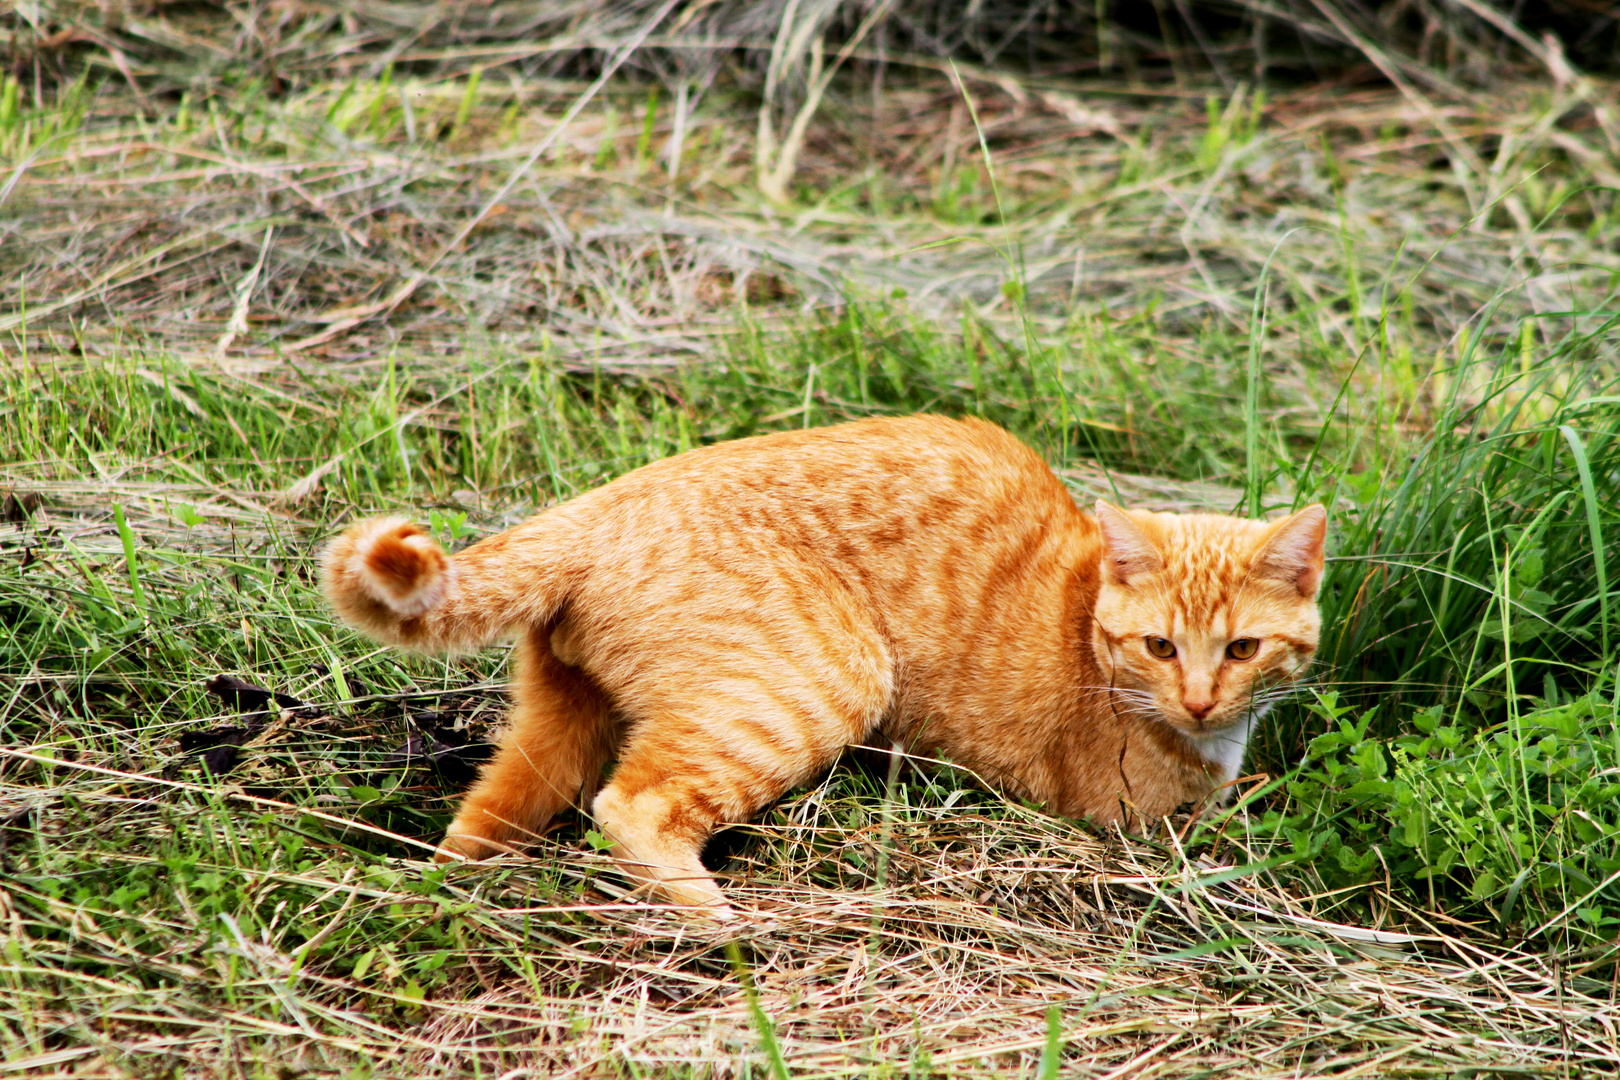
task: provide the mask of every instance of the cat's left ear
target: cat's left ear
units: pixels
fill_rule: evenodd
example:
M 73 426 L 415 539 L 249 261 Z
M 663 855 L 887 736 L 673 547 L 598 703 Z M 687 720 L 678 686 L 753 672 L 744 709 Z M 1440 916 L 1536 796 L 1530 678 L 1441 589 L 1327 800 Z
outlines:
M 1254 561 L 1254 571 L 1257 575 L 1287 582 L 1295 587 L 1303 598 L 1315 599 L 1320 585 L 1325 559 L 1326 509 L 1320 504 L 1313 504 L 1278 522 L 1271 529 Z

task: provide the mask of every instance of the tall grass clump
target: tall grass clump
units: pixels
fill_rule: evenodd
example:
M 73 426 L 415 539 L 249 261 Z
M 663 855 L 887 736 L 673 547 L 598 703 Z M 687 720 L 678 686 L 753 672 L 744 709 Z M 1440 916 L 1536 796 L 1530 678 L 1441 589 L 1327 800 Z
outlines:
M 1323 591 L 1324 630 L 1315 695 L 1301 711 L 1280 713 L 1262 736 L 1258 758 L 1286 770 L 1273 800 L 1249 818 L 1249 837 L 1272 856 L 1304 869 L 1328 889 L 1377 881 L 1414 908 L 1512 931 L 1554 935 L 1565 945 L 1611 957 L 1620 911 L 1620 687 L 1616 679 L 1620 602 L 1613 579 L 1620 560 L 1620 401 L 1610 315 L 1595 328 L 1569 333 L 1533 361 L 1522 351 L 1529 334 L 1507 335 L 1499 349 L 1465 347 L 1455 365 L 1431 375 L 1436 411 L 1428 435 L 1361 472 L 1325 472 L 1315 493 L 1336 507 L 1336 557 Z

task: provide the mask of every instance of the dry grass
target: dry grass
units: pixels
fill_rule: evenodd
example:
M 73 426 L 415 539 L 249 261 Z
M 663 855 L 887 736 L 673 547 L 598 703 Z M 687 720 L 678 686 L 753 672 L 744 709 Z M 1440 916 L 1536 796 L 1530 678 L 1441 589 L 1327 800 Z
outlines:
M 1297 897 L 1228 856 L 1184 863 L 1171 836 L 1159 844 L 1096 837 L 1074 825 L 914 778 L 885 798 L 836 777 L 775 809 L 723 874 L 747 921 L 723 932 L 625 897 L 602 857 L 542 843 L 537 866 L 458 870 L 440 887 L 420 888 L 422 864 L 399 860 L 342 873 L 249 871 L 264 891 L 296 886 L 330 928 L 393 917 L 402 926 L 439 923 L 457 943 L 448 977 L 424 1000 L 407 986 L 385 941 L 367 979 L 300 970 L 301 955 L 237 932 L 201 951 L 139 956 L 102 927 L 102 905 L 29 901 L 28 925 L 8 906 L 12 932 L 57 939 L 84 962 L 126 974 L 75 976 L 68 954 L 36 946 L 31 956 L 62 980 L 50 1026 L 92 1033 L 66 1048 L 6 1062 L 27 1075 L 234 1075 L 273 1063 L 287 1075 L 351 1074 L 358 1060 L 375 1076 L 769 1075 L 768 1051 L 726 948 L 735 941 L 789 1071 L 800 1076 L 1032 1074 L 1049 1042 L 1048 1009 L 1058 1009 L 1062 1071 L 1091 1076 L 1413 1075 L 1482 1068 L 1526 1075 L 1613 1075 L 1620 1019 L 1612 985 L 1548 963 L 1545 957 L 1440 925 L 1411 935 L 1335 923 L 1332 897 Z M 111 813 L 137 830 L 175 795 L 155 779 L 112 770 L 77 777 L 60 768 L 56 787 L 92 819 Z M 178 989 L 195 981 L 223 982 L 244 999 L 273 991 L 285 1008 L 208 1009 Z M 232 802 L 232 789 L 189 796 Z
M 966 305 L 992 318 L 1009 315 L 1002 286 L 1021 275 L 1035 310 L 1060 319 L 1078 308 L 1127 316 L 1151 307 L 1174 329 L 1214 317 L 1236 326 L 1250 306 L 1245 291 L 1269 260 L 1275 302 L 1303 313 L 1294 332 L 1359 352 L 1387 311 L 1407 350 L 1430 355 L 1496 300 L 1509 315 L 1563 311 L 1616 270 L 1614 194 L 1620 126 L 1615 87 L 1592 78 L 1514 84 L 1444 102 L 1393 90 L 1299 89 L 1261 101 L 1241 86 L 1206 103 L 1206 91 L 968 73 L 959 86 L 935 71 L 902 68 L 833 85 L 798 150 L 787 204 L 760 194 L 754 107 L 732 83 L 679 81 L 676 94 L 613 82 L 563 128 L 557 122 L 591 85 L 525 74 L 520 53 L 400 55 L 398 73 L 367 52 L 342 82 L 290 82 L 278 92 L 249 66 L 237 87 L 141 97 L 113 77 L 6 133 L 13 168 L 0 202 L 0 328 L 43 345 L 105 352 L 127 342 L 203 360 L 309 355 L 341 359 L 461 347 L 469 334 L 519 348 L 545 337 L 583 364 L 666 364 L 712 353 L 704 330 L 741 299 L 764 308 L 907 290 L 916 306 L 946 314 Z M 124 59 L 130 77 L 163 85 L 162 68 Z M 314 72 L 343 66 L 302 42 Z M 980 160 L 981 132 L 995 165 L 994 187 Z
M 1164 850 L 1112 845 L 1033 813 L 984 818 L 958 810 L 916 812 L 889 826 L 839 827 L 839 817 L 872 813 L 812 793 L 781 809 L 783 823 L 764 827 L 772 859 L 746 867 L 735 893 L 758 914 L 740 938 L 749 951 L 751 973 L 795 1073 L 834 1075 L 915 1065 L 949 1073 L 952 1064 L 1021 1072 L 1034 1066 L 1047 1039 L 1046 1009 L 1062 1008 L 1066 1063 L 1095 1075 L 1186 1075 L 1195 1069 L 1259 1076 L 1391 1072 L 1418 1065 L 1431 1069 L 1493 1057 L 1500 1067 L 1612 1067 L 1617 1011 L 1612 1001 L 1563 989 L 1540 959 L 1445 937 L 1388 935 L 1384 948 L 1353 941 L 1368 932 L 1315 920 L 1314 905 L 1259 881 L 1217 880 L 1225 867 L 1208 862 L 1178 870 Z M 558 1043 L 522 1063 L 545 1075 L 569 1066 L 587 1073 L 597 1037 L 615 1036 L 601 1058 L 727 1065 L 756 1041 L 736 983 L 717 956 L 714 934 L 637 910 L 593 909 L 586 924 L 557 933 L 541 966 L 553 986 L 592 985 L 594 1000 L 533 1001 L 530 989 L 469 996 L 470 1016 L 449 1009 L 426 1030 L 468 1042 L 497 1019 L 557 1031 Z M 589 1018 L 574 1040 L 559 1032 L 570 1009 Z M 887 886 L 855 868 L 882 864 L 887 850 Z

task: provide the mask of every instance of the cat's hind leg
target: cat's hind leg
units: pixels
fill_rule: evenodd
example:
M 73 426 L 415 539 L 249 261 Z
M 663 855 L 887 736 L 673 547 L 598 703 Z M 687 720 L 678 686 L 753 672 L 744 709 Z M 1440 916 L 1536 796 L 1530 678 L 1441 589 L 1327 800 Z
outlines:
M 549 645 L 549 630 L 534 630 L 520 637 L 512 656 L 512 691 L 514 703 L 496 753 L 467 794 L 435 857 L 440 863 L 456 857 L 476 859 L 518 849 L 537 836 L 557 813 L 574 802 L 584 784 L 592 784 L 610 755 L 617 732 L 616 718 L 608 699 L 584 673 L 559 661 Z
M 669 902 L 703 908 L 713 917 L 723 919 L 733 916 L 725 896 L 699 858 L 705 841 L 721 821 L 746 819 L 749 815 L 748 800 L 737 798 L 738 793 L 708 776 L 694 775 L 686 768 L 678 774 L 654 778 L 648 762 L 639 757 L 630 763 L 630 775 L 610 782 L 596 798 L 593 809 L 599 825 L 613 844 L 613 855 L 630 878 L 649 884 Z
M 865 737 L 877 723 L 893 693 L 893 667 L 881 636 L 848 608 L 833 612 L 824 593 L 820 603 L 803 597 L 780 634 L 757 633 L 748 644 L 730 638 L 704 647 L 701 634 L 691 634 L 681 656 L 671 651 L 651 657 L 631 683 L 614 693 L 636 719 L 611 780 L 594 802 L 595 815 L 624 871 L 677 904 L 699 906 L 718 919 L 732 915 L 724 895 L 699 859 L 704 843 L 717 826 L 745 822 L 785 792 L 831 765 L 843 748 Z

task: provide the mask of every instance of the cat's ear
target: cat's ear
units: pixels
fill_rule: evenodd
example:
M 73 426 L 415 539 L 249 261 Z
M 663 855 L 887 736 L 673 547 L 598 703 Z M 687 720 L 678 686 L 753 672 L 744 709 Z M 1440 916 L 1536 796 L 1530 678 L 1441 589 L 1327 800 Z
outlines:
M 1094 507 L 1103 542 L 1102 566 L 1105 579 L 1112 584 L 1126 586 L 1134 575 L 1160 572 L 1164 567 L 1163 558 L 1137 525 L 1119 508 L 1099 498 Z
M 1314 599 L 1319 588 L 1324 567 L 1325 551 L 1326 510 L 1321 504 L 1313 504 L 1280 521 L 1273 526 L 1254 562 L 1254 571 L 1257 575 L 1283 581 L 1294 586 L 1302 597 Z

